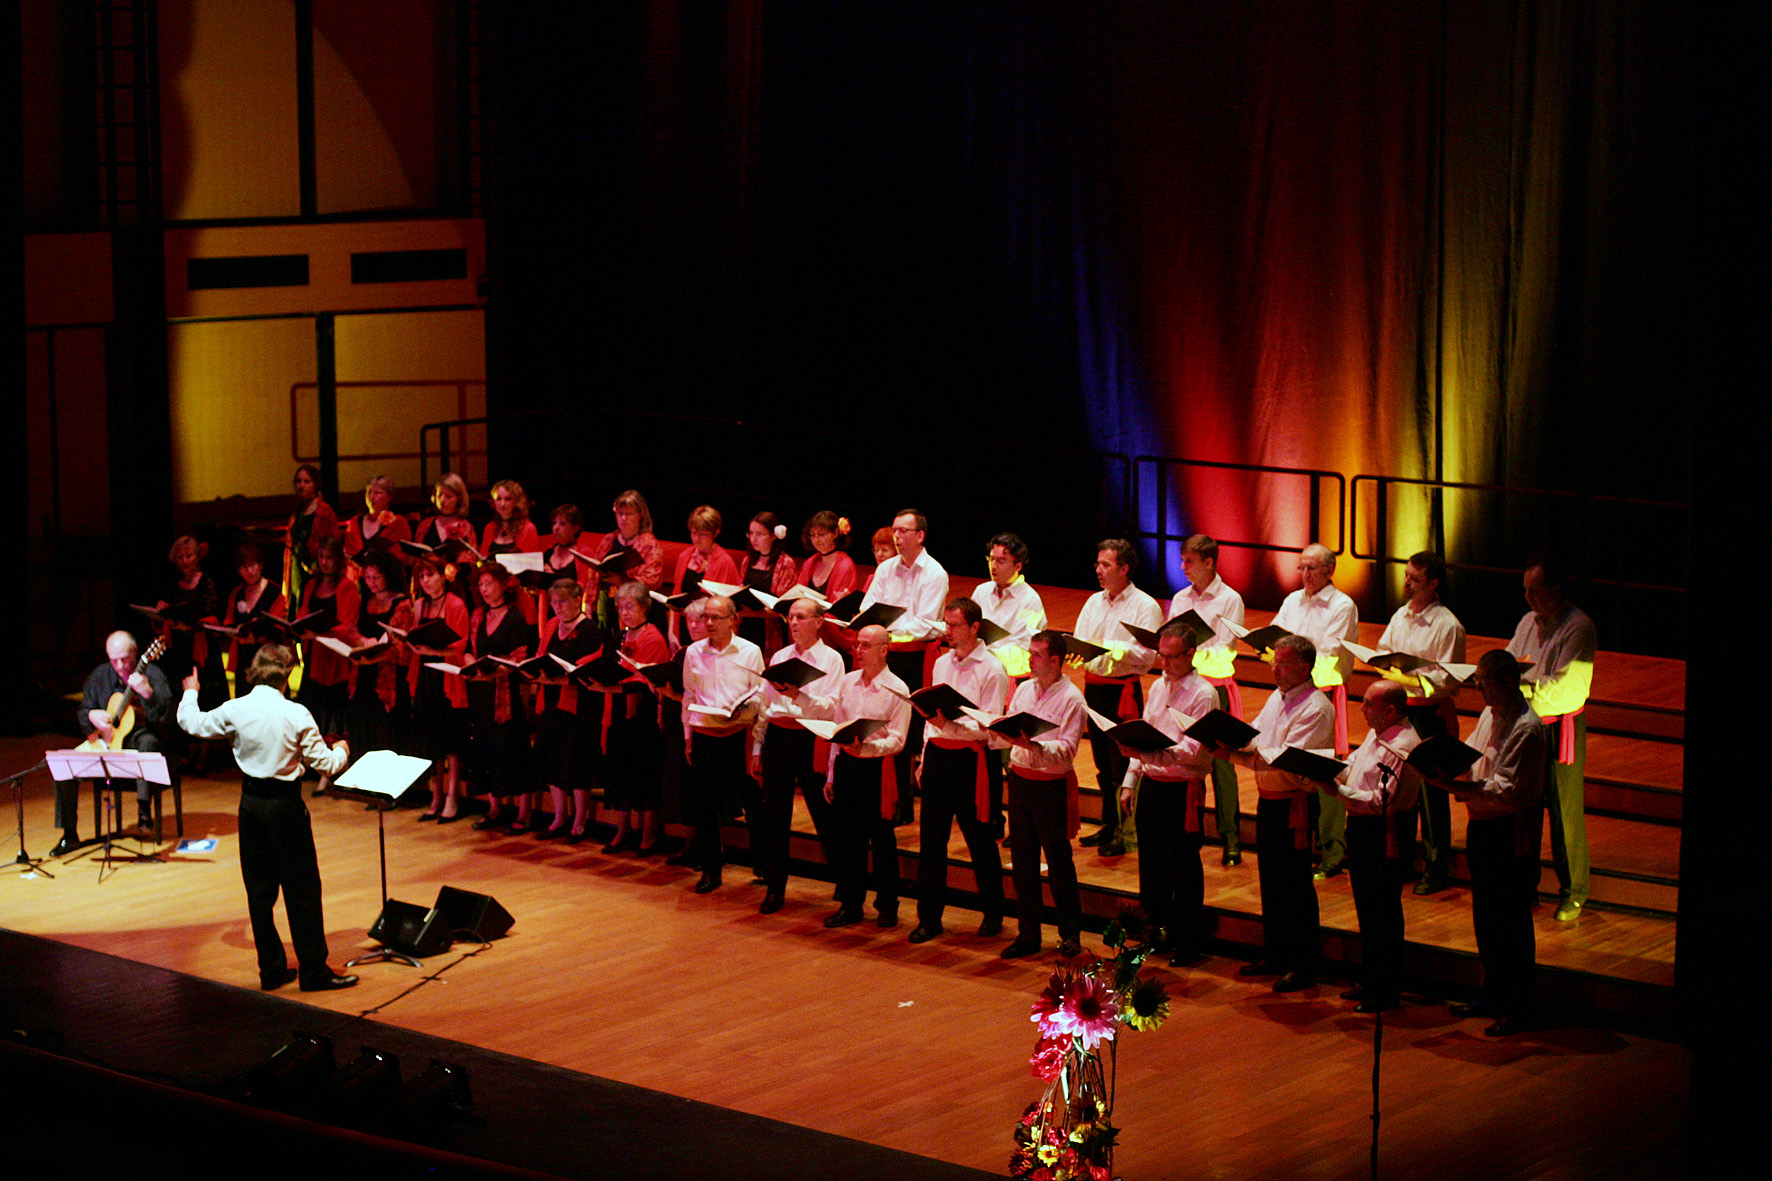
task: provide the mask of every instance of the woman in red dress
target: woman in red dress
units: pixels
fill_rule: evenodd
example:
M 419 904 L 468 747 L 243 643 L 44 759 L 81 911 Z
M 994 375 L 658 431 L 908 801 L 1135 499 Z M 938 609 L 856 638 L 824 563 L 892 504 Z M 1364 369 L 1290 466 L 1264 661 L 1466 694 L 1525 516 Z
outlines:
M 404 517 L 391 511 L 393 489 L 391 479 L 378 474 L 369 481 L 365 489 L 365 510 L 347 521 L 344 536 L 344 550 L 347 558 L 359 562 L 366 546 L 397 552 L 397 542 L 411 538 L 410 526 Z
M 407 660 L 408 689 L 413 703 L 410 753 L 433 761 L 430 783 L 432 797 L 430 807 L 417 819 L 447 823 L 460 819 L 460 757 L 467 731 L 467 692 L 461 678 L 426 667 L 427 662 L 465 664 L 471 618 L 463 600 L 448 589 L 451 571 L 444 559 L 430 554 L 414 563 L 412 586 L 412 617 L 416 627 L 431 619 L 442 620 L 459 638 L 444 647 L 402 644 Z
M 599 627 L 612 632 L 618 625 L 613 597 L 614 590 L 626 581 L 640 581 L 651 591 L 662 589 L 664 579 L 662 548 L 653 533 L 652 518 L 646 500 L 639 491 L 630 489 L 619 495 L 612 504 L 616 529 L 605 535 L 589 553 L 590 557 L 602 560 L 618 547 L 633 551 L 638 557 L 639 562 L 623 571 L 599 571 L 598 590 L 593 613 Z
M 345 734 L 352 670 L 351 661 L 311 638 L 302 642 L 303 668 L 302 682 L 296 700 L 309 709 L 321 733 L 330 736 Z M 324 609 L 329 602 L 334 610 L 335 623 L 324 634 L 350 642 L 356 639 L 361 592 L 345 561 L 341 540 L 336 535 L 318 546 L 315 576 L 304 587 L 298 617 Z M 322 794 L 330 784 L 332 776 L 322 775 L 315 794 Z
M 593 811 L 592 792 L 602 759 L 601 745 L 606 708 L 603 694 L 587 691 L 557 668 L 538 678 L 533 758 L 537 781 L 547 787 L 553 806 L 553 821 L 546 830 L 536 829 L 538 839 L 565 838 L 570 845 L 583 841 Z M 583 612 L 583 587 L 570 577 L 562 577 L 548 589 L 549 612 L 541 627 L 537 654 L 550 654 L 575 666 L 600 654 L 606 639 Z
M 658 701 L 645 678 L 636 676 L 623 683 L 624 696 L 613 701 L 614 715 L 602 777 L 605 806 L 616 813 L 616 831 L 605 852 L 632 848 L 641 856 L 653 855 L 659 843 L 658 822 L 664 742 L 661 733 Z M 639 582 L 625 584 L 615 595 L 621 629 L 620 652 L 639 665 L 660 663 L 670 658 L 669 648 L 660 630 L 647 619 L 651 593 Z
M 828 510 L 823 510 L 810 517 L 802 529 L 801 540 L 809 555 L 800 565 L 796 578 L 800 584 L 819 593 L 829 602 L 834 603 L 858 588 L 859 578 L 854 561 L 846 552 L 850 531 L 849 521 Z
M 244 696 L 251 688 L 246 682 L 246 673 L 262 640 L 247 619 L 259 609 L 275 615 L 286 615 L 286 605 L 282 592 L 263 575 L 261 550 L 254 542 L 243 542 L 236 550 L 234 560 L 240 583 L 229 595 L 222 617 L 223 626 L 236 630 L 229 640 L 228 667 L 233 673 L 234 696 Z

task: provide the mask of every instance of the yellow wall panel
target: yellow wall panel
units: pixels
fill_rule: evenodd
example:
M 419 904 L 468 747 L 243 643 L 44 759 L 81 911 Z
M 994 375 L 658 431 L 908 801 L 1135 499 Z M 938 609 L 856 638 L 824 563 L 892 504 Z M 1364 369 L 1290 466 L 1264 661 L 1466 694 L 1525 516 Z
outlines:
M 235 495 L 262 496 L 289 493 L 292 479 L 291 386 L 315 380 L 315 328 L 309 319 L 174 324 L 168 327 L 168 342 L 175 498 L 182 503 Z
M 159 19 L 164 200 L 167 217 L 174 220 L 298 215 L 300 200 L 294 9 L 289 0 L 160 0 Z

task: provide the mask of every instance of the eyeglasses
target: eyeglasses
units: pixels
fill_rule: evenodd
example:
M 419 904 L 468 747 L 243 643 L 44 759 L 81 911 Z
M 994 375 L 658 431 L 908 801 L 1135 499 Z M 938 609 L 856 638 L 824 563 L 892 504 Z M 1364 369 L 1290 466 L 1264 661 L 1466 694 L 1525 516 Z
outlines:
M 705 622 L 713 622 L 729 620 L 735 617 L 730 614 L 722 614 L 720 615 L 704 613 L 702 617 Z

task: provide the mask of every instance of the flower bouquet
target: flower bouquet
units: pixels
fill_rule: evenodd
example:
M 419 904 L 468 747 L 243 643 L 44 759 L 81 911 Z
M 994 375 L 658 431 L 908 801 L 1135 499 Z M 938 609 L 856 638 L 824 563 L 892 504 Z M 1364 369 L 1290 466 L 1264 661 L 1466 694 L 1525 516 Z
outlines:
M 1117 1062 L 1117 1033 L 1121 1026 L 1140 1031 L 1157 1028 L 1168 1015 L 1170 1001 L 1162 981 L 1139 976 L 1141 966 L 1161 936 L 1136 908 L 1127 908 L 1109 925 L 1102 938 L 1115 955 L 1110 959 L 1095 959 L 1086 968 L 1059 967 L 1032 1007 L 1030 1019 L 1039 1026 L 1039 1036 L 1029 1061 L 1033 1075 L 1049 1084 L 1041 1098 L 1028 1106 L 1015 1130 L 1016 1149 L 1011 1158 L 1011 1177 L 1043 1181 L 1111 1181 L 1113 1151 L 1119 1130 L 1111 1123 Z

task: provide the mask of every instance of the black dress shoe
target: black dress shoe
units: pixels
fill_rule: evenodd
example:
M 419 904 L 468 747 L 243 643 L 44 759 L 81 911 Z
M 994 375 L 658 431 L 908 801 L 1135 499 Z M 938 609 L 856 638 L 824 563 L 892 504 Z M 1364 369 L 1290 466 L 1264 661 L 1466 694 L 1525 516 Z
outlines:
M 1461 1019 L 1477 1017 L 1484 1017 L 1493 1018 L 1502 1016 L 1500 1010 L 1490 1003 L 1485 1001 L 1478 1001 L 1467 1004 L 1452 1004 L 1449 1008 L 1450 1015 L 1454 1018 Z
M 568 835 L 568 829 L 564 826 L 537 829 L 534 834 L 537 840 L 548 841 L 562 839 Z
M 583 843 L 591 838 L 588 832 L 581 831 L 579 832 L 568 832 L 564 838 L 566 844 L 575 846 Z
M 758 909 L 760 914 L 772 914 L 781 910 L 785 902 L 784 891 L 779 889 L 771 889 L 766 894 Z
M 503 829 L 504 834 L 510 836 L 517 836 L 529 833 L 531 829 L 529 822 L 521 820 L 515 820 Z
M 1318 868 L 1313 873 L 1313 881 L 1322 881 L 1340 875 L 1343 871 L 1343 867 L 1338 864 Z
M 82 843 L 76 835 L 70 833 L 64 835 L 51 851 L 50 857 L 60 857 L 77 850 L 82 847 Z
M 1087 847 L 1100 845 L 1108 834 L 1107 830 L 1098 828 L 1094 832 L 1081 836 L 1078 841 L 1079 845 Z
M 1368 998 L 1361 1001 L 1355 1008 L 1355 1012 L 1361 1014 L 1374 1014 L 1379 1012 L 1397 1010 L 1402 1007 L 1399 1000 L 1393 999 Z
M 709 893 L 718 888 L 722 883 L 721 870 L 704 870 L 700 878 L 694 887 L 694 893 L 703 894 Z
M 1284 970 L 1281 965 L 1270 961 L 1260 960 L 1245 965 L 1237 970 L 1236 975 L 1243 977 L 1277 976 L 1283 974 Z
M 899 921 L 896 908 L 889 910 L 883 910 L 878 913 L 876 924 L 880 929 L 892 929 L 898 927 Z
M 304 977 L 300 980 L 299 989 L 303 992 L 329 991 L 348 988 L 357 984 L 359 979 L 357 975 L 342 975 L 334 974 L 329 971 L 328 975 L 315 977 Z
M 1003 927 L 1001 916 L 986 915 L 981 921 L 976 933 L 980 937 L 994 937 L 1001 934 Z
M 1273 986 L 1273 991 L 1277 993 L 1287 993 L 1305 990 L 1316 987 L 1316 981 L 1313 975 L 1295 971 L 1291 971 L 1280 977 Z
M 443 825 L 456 823 L 466 818 L 467 813 L 459 812 L 453 815 L 447 815 L 439 814 L 436 820 L 436 824 Z
M 641 858 L 649 858 L 656 855 L 664 843 L 661 841 L 657 841 L 649 845 L 640 845 L 636 846 L 634 851 L 636 855 Z
M 828 929 L 834 929 L 857 924 L 863 920 L 863 913 L 859 907 L 842 906 L 823 920 L 824 927 Z
M 1528 1020 L 1524 1017 L 1516 1015 L 1501 1018 L 1485 1028 L 1484 1035 L 1490 1037 L 1501 1037 L 1526 1032 L 1530 1027 Z
M 296 979 L 299 973 L 294 969 L 286 967 L 280 971 L 270 973 L 260 972 L 260 989 L 266 991 L 272 991 Z
M 1413 894 L 1420 896 L 1431 895 L 1446 889 L 1449 875 L 1446 871 L 1436 869 L 1430 866 L 1421 876 L 1413 888 Z
M 417 822 L 437 822 L 440 818 L 440 813 L 430 812 L 425 812 L 420 814 L 415 818 Z
M 1122 856 L 1126 854 L 1126 848 L 1123 842 L 1116 838 L 1108 841 L 1102 841 L 1097 848 L 1098 855 L 1104 857 L 1111 857 Z
M 664 862 L 665 866 L 699 868 L 700 857 L 686 848 L 667 858 Z
M 936 938 L 944 933 L 944 928 L 938 924 L 920 924 L 910 935 L 908 941 L 913 944 L 921 944 Z
M 1007 959 L 1024 958 L 1038 954 L 1042 948 L 1038 937 L 1028 936 L 1019 936 L 999 952 L 1000 958 Z
M 1242 856 L 1239 850 L 1226 850 L 1222 855 L 1220 864 L 1224 867 L 1236 867 L 1242 865 Z
M 502 818 L 492 815 L 487 815 L 476 821 L 470 826 L 477 831 L 485 831 L 499 828 L 503 826 L 505 822 Z
M 1074 937 L 1061 938 L 1058 944 L 1057 949 L 1059 956 L 1066 959 L 1074 958 L 1081 954 L 1081 947 L 1080 940 Z

